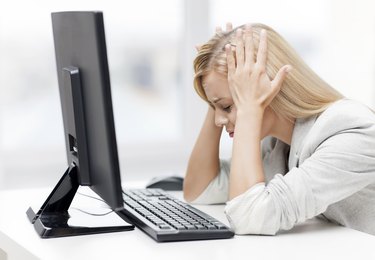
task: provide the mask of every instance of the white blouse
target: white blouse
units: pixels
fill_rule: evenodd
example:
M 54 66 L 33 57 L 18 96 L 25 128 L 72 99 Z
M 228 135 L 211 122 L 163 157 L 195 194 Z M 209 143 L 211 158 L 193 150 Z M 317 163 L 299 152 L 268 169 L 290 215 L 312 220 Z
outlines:
M 221 160 L 220 172 L 216 177 L 193 203 L 206 204 L 226 203 L 225 212 L 232 228 L 238 234 L 259 234 L 274 235 L 280 230 L 289 230 L 296 224 L 318 215 L 336 223 L 375 235 L 375 114 L 368 108 L 358 102 L 347 99 L 343 99 L 334 103 L 320 115 L 304 119 L 297 119 L 295 125 L 290 146 L 273 137 L 267 137 L 262 142 L 262 154 L 265 177 L 266 182 L 256 184 L 244 193 L 228 201 L 228 194 L 230 167 L 230 161 Z

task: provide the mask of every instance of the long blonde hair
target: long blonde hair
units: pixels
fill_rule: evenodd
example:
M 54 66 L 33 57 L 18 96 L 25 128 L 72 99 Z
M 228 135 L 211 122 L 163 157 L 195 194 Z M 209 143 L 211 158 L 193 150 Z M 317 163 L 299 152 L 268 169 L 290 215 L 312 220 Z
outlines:
M 267 60 L 266 71 L 268 76 L 273 79 L 280 68 L 287 64 L 293 65 L 293 69 L 284 81 L 281 90 L 273 100 L 270 105 L 275 113 L 291 120 L 295 118 L 303 118 L 322 113 L 331 103 L 343 98 L 343 95 L 334 89 L 317 75 L 299 56 L 291 46 L 276 32 L 271 28 L 265 25 L 257 23 L 252 25 L 254 45 L 254 55 L 257 55 L 260 31 L 263 29 L 267 29 Z M 194 88 L 200 97 L 209 103 L 202 85 L 202 79 L 212 71 L 227 76 L 227 65 L 225 51 L 225 45 L 234 41 L 236 28 L 232 31 L 223 33 L 221 32 L 217 33 L 206 43 L 199 47 L 197 56 L 194 61 L 194 68 L 195 72 L 194 83 Z M 244 25 L 237 27 L 244 29 Z

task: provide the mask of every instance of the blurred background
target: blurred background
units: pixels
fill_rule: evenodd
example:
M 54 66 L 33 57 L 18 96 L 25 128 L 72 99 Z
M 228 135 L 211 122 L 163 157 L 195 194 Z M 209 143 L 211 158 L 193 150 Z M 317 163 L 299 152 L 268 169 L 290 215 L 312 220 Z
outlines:
M 100 10 L 104 12 L 108 57 L 112 88 L 112 95 L 121 172 L 123 181 L 145 179 L 160 175 L 183 175 L 189 155 L 201 126 L 207 107 L 194 92 L 192 82 L 193 77 L 192 64 L 195 54 L 194 46 L 206 41 L 212 36 L 217 25 L 224 26 L 228 20 L 236 26 L 249 22 L 259 22 L 267 24 L 284 36 L 312 68 L 323 78 L 347 97 L 358 100 L 375 108 L 375 5 L 373 0 L 283 0 L 158 0 L 117 1 L 81 0 L 49 1 L 45 0 L 23 1 L 13 0 L 3 4 L 0 20 L 0 189 L 53 186 L 64 172 L 67 166 L 55 61 L 50 13 L 57 11 L 80 10 Z M 225 134 L 222 139 L 221 156 L 225 158 L 230 157 L 231 141 Z

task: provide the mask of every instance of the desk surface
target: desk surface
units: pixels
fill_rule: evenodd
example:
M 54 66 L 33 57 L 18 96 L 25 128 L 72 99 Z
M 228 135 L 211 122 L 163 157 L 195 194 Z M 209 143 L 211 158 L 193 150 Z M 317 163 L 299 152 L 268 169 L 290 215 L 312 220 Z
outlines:
M 111 259 L 119 257 L 123 259 L 189 259 L 289 259 L 375 259 L 375 237 L 361 232 L 338 226 L 316 219 L 310 220 L 276 236 L 236 236 L 232 239 L 165 243 L 157 243 L 137 228 L 134 231 L 52 239 L 40 239 L 27 218 L 25 212 L 29 206 L 40 206 L 45 200 L 51 189 L 32 189 L 28 190 L 13 190 L 0 192 L 0 204 L 1 208 L 0 223 L 0 248 L 8 252 L 8 260 L 17 259 Z M 201 210 L 213 216 L 227 224 L 226 218 L 223 212 L 224 205 L 216 205 L 212 206 L 196 206 Z M 181 198 L 181 194 L 176 192 L 175 196 Z M 134 183 L 130 188 L 137 187 Z

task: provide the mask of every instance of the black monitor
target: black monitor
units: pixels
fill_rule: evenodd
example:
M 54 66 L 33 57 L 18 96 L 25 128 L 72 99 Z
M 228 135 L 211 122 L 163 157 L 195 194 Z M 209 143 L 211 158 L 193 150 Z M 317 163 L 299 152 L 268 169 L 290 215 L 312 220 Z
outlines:
M 80 185 L 88 186 L 94 191 L 116 212 L 123 210 L 123 200 L 114 123 L 109 73 L 107 58 L 103 17 L 102 12 L 60 12 L 52 14 L 52 19 L 59 89 L 62 111 L 68 168 L 40 210 L 35 214 L 31 208 L 27 211 L 27 215 L 41 237 L 54 237 L 98 233 L 113 231 L 131 230 L 135 227 L 130 225 L 111 227 L 72 227 L 67 224 L 69 218 L 68 209 L 77 190 Z

